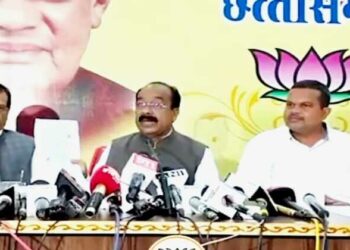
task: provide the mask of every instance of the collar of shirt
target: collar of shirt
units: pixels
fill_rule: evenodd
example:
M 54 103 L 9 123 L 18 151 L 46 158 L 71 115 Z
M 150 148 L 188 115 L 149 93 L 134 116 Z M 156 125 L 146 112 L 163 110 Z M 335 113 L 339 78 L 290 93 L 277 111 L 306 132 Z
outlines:
M 311 147 L 307 146 L 307 147 L 311 149 L 317 147 L 326 142 L 330 140 L 329 131 L 326 123 L 323 123 L 322 125 L 325 130 L 325 134 L 323 138 L 322 138 L 318 141 L 312 146 Z M 288 131 L 289 140 L 296 143 L 304 145 L 296 139 L 293 135 L 291 130 L 289 128 Z
M 159 138 L 159 140 L 155 141 L 154 142 L 151 138 L 145 137 L 147 136 L 141 135 L 143 136 L 147 139 L 145 140 L 151 140 L 153 148 L 156 148 L 159 143 L 165 139 L 169 137 L 173 134 L 174 129 L 172 127 L 171 130 L 166 134 Z
M 0 136 L 3 134 L 3 130 L 0 130 Z

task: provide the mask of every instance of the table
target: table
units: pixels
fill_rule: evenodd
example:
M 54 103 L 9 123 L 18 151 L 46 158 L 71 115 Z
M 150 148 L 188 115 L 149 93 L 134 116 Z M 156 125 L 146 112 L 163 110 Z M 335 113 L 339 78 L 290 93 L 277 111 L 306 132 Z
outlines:
M 68 221 L 61 221 L 56 224 L 52 221 L 25 220 L 20 223 L 18 232 L 21 236 L 33 249 L 37 249 L 42 235 L 52 226 L 42 248 L 44 249 L 65 249 L 72 249 L 76 250 L 91 249 L 112 249 L 113 243 L 113 237 L 115 230 L 115 225 L 114 221 L 96 221 L 90 220 Z M 302 221 L 295 221 L 283 218 L 265 224 L 263 228 L 263 249 L 273 250 L 286 249 L 294 249 L 298 250 L 309 249 L 315 249 L 315 224 Z M 208 231 L 211 238 L 217 239 L 231 235 L 237 234 L 237 237 L 215 245 L 211 245 L 209 249 L 229 250 L 233 249 L 237 250 L 256 249 L 260 230 L 256 223 L 252 222 L 238 222 L 228 221 L 211 223 L 203 221 L 196 221 L 198 227 L 202 235 L 207 235 Z M 161 220 L 139 221 L 132 221 L 126 229 L 126 222 L 122 221 L 120 233 L 122 234 L 126 231 L 126 238 L 123 249 L 126 250 L 146 250 L 160 237 L 173 234 L 179 234 L 177 221 L 168 221 L 162 218 Z M 330 249 L 338 250 L 343 249 L 345 250 L 350 249 L 350 223 L 343 224 L 340 222 L 330 224 L 328 234 L 330 241 Z M 179 222 L 181 234 L 189 235 L 198 239 L 198 233 L 191 222 Z M 0 249 L 7 249 L 9 242 L 9 237 L 2 224 L 0 230 Z M 6 224 L 13 228 L 17 227 L 18 221 L 5 221 Z

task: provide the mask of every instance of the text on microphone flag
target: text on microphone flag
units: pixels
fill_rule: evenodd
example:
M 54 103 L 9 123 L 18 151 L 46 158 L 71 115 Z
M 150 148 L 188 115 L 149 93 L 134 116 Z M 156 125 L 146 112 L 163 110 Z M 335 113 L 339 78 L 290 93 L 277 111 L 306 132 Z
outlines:
M 158 162 L 156 161 L 139 154 L 134 154 L 133 161 L 133 163 L 137 165 L 148 169 L 152 171 L 157 171 L 158 167 Z

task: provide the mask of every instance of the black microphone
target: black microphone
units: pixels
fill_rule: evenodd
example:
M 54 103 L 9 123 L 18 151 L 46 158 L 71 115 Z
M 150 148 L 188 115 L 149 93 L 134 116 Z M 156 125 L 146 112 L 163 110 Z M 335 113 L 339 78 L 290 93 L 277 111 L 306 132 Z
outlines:
M 231 196 L 227 195 L 226 194 L 223 198 L 223 201 L 226 206 L 230 206 L 237 210 L 239 212 L 247 215 L 251 217 L 255 220 L 259 222 L 265 220 L 268 215 L 267 210 L 260 210 L 260 213 L 251 211 L 250 209 L 240 204 L 234 202 L 233 198 Z
M 2 194 L 1 196 L 0 194 L 0 213 L 10 206 L 12 204 L 12 200 L 10 196 Z
M 139 197 L 138 197 L 141 187 L 142 184 L 145 179 L 145 175 L 141 173 L 133 173 L 132 177 L 128 190 L 126 197 L 127 202 L 131 203 L 136 201 L 139 200 Z
M 157 210 L 161 209 L 164 205 L 164 201 L 162 196 L 157 196 L 152 199 L 143 199 L 139 200 L 134 203 L 133 204 L 133 210 L 139 218 L 143 218 L 145 220 L 154 216 L 155 215 Z
M 218 220 L 219 218 L 218 214 L 207 206 L 205 203 L 201 202 L 199 197 L 195 196 L 193 197 L 191 197 L 189 201 L 190 206 L 196 211 L 205 216 L 207 219 L 212 220 Z
M 16 198 L 17 195 L 15 190 L 15 186 L 12 186 L 1 192 L 0 197 L 0 218 L 2 219 L 6 219 L 10 220 L 14 219 L 17 211 L 16 210 L 18 207 L 18 198 Z
M 82 214 L 87 203 L 87 201 L 89 197 L 90 196 L 86 195 L 82 197 L 73 196 L 70 200 L 67 201 L 66 205 L 65 212 L 69 218 L 76 218 L 80 216 Z
M 117 214 L 115 213 L 121 214 L 122 212 L 121 208 L 120 207 L 122 204 L 122 199 L 121 192 L 119 191 L 113 193 L 107 197 L 107 202 L 109 206 L 109 213 L 111 216 L 115 216 Z
M 19 197 L 19 202 L 18 206 L 17 216 L 19 220 L 23 220 L 26 219 L 27 215 L 27 199 L 25 194 L 20 194 Z
M 297 205 L 294 191 L 290 188 L 286 187 L 282 187 L 280 188 L 276 188 L 269 190 L 269 193 L 271 197 L 276 204 L 277 210 L 282 213 L 289 216 L 298 218 L 303 219 L 309 219 L 314 217 L 311 213 L 311 212 L 304 208 L 298 205 Z
M 272 199 L 268 192 L 266 190 L 259 186 L 255 193 L 250 197 L 250 199 L 245 202 L 246 204 L 244 205 L 246 205 L 250 202 L 254 202 L 255 205 L 266 208 L 267 212 L 268 212 L 269 216 L 276 216 L 278 215 L 277 211 L 278 212 Z
M 49 202 L 48 215 L 49 219 L 54 220 L 60 220 L 69 219 L 70 214 L 67 214 L 66 207 L 68 201 L 74 197 L 82 198 L 88 195 L 87 193 L 75 180 L 66 170 L 62 169 L 58 175 L 55 185 L 57 186 L 58 194 L 58 198 L 54 199 Z
M 184 213 L 184 209 L 182 205 L 182 198 L 180 192 L 180 190 L 173 184 L 172 183 L 169 187 L 169 190 L 172 202 L 173 202 L 174 206 L 173 206 L 177 212 L 178 212 L 180 216 L 184 216 L 185 212 Z
M 316 199 L 316 198 L 313 194 L 309 193 L 305 195 L 303 199 L 321 219 L 325 220 L 328 216 L 329 218 L 329 211 L 328 211 L 321 206 Z
M 163 165 L 161 163 L 157 154 L 152 145 L 152 143 L 151 139 L 147 139 L 146 142 L 147 145 L 150 150 L 151 154 L 152 157 L 158 161 L 159 166 L 160 174 L 158 178 L 160 183 L 164 198 L 165 208 L 167 211 L 168 215 L 173 215 L 173 210 L 170 193 L 169 190 L 168 180 L 167 177 L 164 173 Z

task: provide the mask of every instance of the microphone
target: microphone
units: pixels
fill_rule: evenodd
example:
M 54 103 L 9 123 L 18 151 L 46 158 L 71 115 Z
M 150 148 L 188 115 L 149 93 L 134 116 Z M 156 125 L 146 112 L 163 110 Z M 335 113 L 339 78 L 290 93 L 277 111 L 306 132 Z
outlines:
M 0 194 L 0 213 L 7 208 L 12 204 L 12 200 L 10 196 L 2 194 L 1 196 Z
M 144 175 L 144 179 L 140 187 L 140 191 L 144 191 L 139 193 L 139 199 L 148 198 L 152 197 L 157 195 L 158 193 L 156 189 L 158 188 L 153 181 L 156 175 L 158 166 L 158 162 L 143 155 L 137 153 L 133 153 L 124 167 L 121 176 L 121 184 L 123 190 L 128 190 L 133 178 L 135 175 L 135 173 Z M 126 199 L 127 192 L 123 192 L 122 195 L 123 202 L 122 207 L 124 211 L 128 211 L 133 208 L 133 204 L 128 202 Z M 155 190 L 148 190 L 151 186 Z
M 313 194 L 309 193 L 307 193 L 304 197 L 303 199 L 322 220 L 326 220 L 327 217 L 329 217 L 329 211 L 328 211 L 321 206 L 316 199 L 316 198 Z
M 49 219 L 48 215 L 49 201 L 57 198 L 57 186 L 53 184 L 49 184 L 46 180 L 36 180 L 29 185 L 24 187 L 26 194 L 26 200 L 27 216 L 32 217 L 36 216 L 38 218 L 43 220 L 47 220 Z
M 55 185 L 57 186 L 58 194 L 58 198 L 54 199 L 49 202 L 48 215 L 48 219 L 55 220 L 62 220 L 70 218 L 67 212 L 66 207 L 68 201 L 74 197 L 84 198 L 84 196 L 88 196 L 88 194 L 65 169 L 61 169 L 60 173 L 58 175 Z
M 140 191 L 141 187 L 142 184 L 145 179 L 145 175 L 141 173 L 133 173 L 133 174 L 130 185 L 129 184 L 128 192 L 126 196 L 126 200 L 130 203 L 135 202 L 140 199 L 139 198 L 138 195 Z
M 214 185 L 208 187 L 204 187 L 202 191 L 202 197 L 201 199 L 209 208 L 219 212 L 220 217 L 224 217 L 230 219 L 236 218 L 237 212 L 235 208 L 231 206 L 227 206 L 223 201 L 225 196 L 228 195 L 231 197 L 233 197 L 236 203 L 242 204 L 246 197 L 241 193 L 227 185 L 227 184 L 220 181 Z
M 27 215 L 27 201 L 26 194 L 22 193 L 23 194 L 19 194 L 19 202 L 18 207 L 19 205 L 17 212 L 17 216 L 19 220 L 21 220 L 26 219 Z
M 14 185 L 9 187 L 5 190 L 0 193 L 0 218 L 2 219 L 6 219 L 10 220 L 14 219 L 17 213 L 19 205 L 19 196 L 17 191 L 15 188 L 18 186 Z
M 265 210 L 260 210 L 260 213 L 251 211 L 252 210 L 240 204 L 234 202 L 234 198 L 228 195 L 225 195 L 223 198 L 223 202 L 224 202 L 226 206 L 230 206 L 237 210 L 239 212 L 247 215 L 251 217 L 255 220 L 259 222 L 265 220 L 268 215 L 267 211 Z
M 180 192 L 180 190 L 173 184 L 172 183 L 169 187 L 170 196 L 173 203 L 173 206 L 177 212 L 178 212 L 180 216 L 184 216 L 185 212 L 184 213 L 184 209 L 182 205 L 182 198 Z
M 196 211 L 205 216 L 207 219 L 212 220 L 218 220 L 219 218 L 218 214 L 207 206 L 205 203 L 201 202 L 199 197 L 195 196 L 193 197 L 191 197 L 189 201 L 190 206 Z
M 20 183 L 16 183 L 0 193 L 0 218 L 5 219 L 16 219 L 14 218 L 21 220 L 26 218 L 27 216 L 26 203 L 26 194 L 24 189 L 26 186 L 17 185 Z
M 165 205 L 165 209 L 167 210 L 168 215 L 172 215 L 173 213 L 173 209 L 170 195 L 169 190 L 169 186 L 167 176 L 164 175 L 163 167 L 155 150 L 152 145 L 152 143 L 151 139 L 147 139 L 146 142 L 147 145 L 150 150 L 151 154 L 152 157 L 156 159 L 159 165 L 159 168 L 160 174 L 158 178 L 159 181 L 161 186 L 161 189 L 163 193 Z
M 37 218 L 44 220 L 48 218 L 48 209 L 50 204 L 48 199 L 44 197 L 40 197 L 35 200 L 36 213 L 35 213 Z
M 150 199 L 143 199 L 136 201 L 133 205 L 133 210 L 137 215 L 138 217 L 144 219 L 142 220 L 146 220 L 150 218 L 155 215 L 155 210 L 160 209 L 164 206 L 164 201 L 162 196 L 158 196 Z
M 111 216 L 115 216 L 116 213 L 122 213 L 122 209 L 121 211 L 120 207 L 122 203 L 122 199 L 121 194 L 120 192 L 115 192 L 113 193 L 107 197 L 107 202 L 109 205 L 109 213 Z
M 96 214 L 99 208 L 104 197 L 112 193 L 120 192 L 120 176 L 118 172 L 114 169 L 108 165 L 104 165 L 95 171 L 94 175 L 91 178 L 90 185 L 90 189 L 92 192 L 91 196 L 86 206 L 85 213 L 85 217 L 92 218 Z
M 294 191 L 290 188 L 286 187 L 282 187 L 278 188 L 275 188 L 268 191 L 271 197 L 276 204 L 277 209 L 279 212 L 288 216 L 295 217 L 301 219 L 309 219 L 314 217 L 311 213 L 311 212 L 304 208 L 296 204 L 296 199 Z
M 249 203 L 253 202 L 255 205 L 259 206 L 264 209 L 266 209 L 270 217 L 271 216 L 276 216 L 278 215 L 276 205 L 268 192 L 261 187 L 259 186 L 258 188 L 250 198 L 244 202 L 246 206 Z
M 80 215 L 83 211 L 86 205 L 86 203 L 89 197 L 87 194 L 86 196 L 80 197 L 74 196 L 69 200 L 67 201 L 66 205 L 65 212 L 69 218 L 75 218 L 80 216 Z

